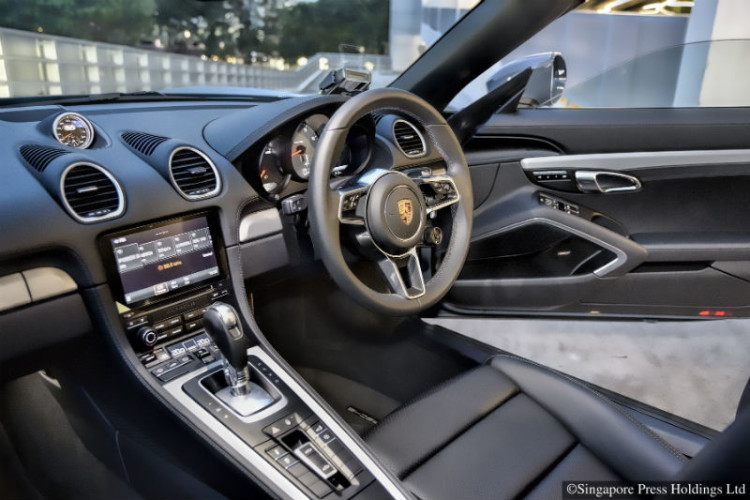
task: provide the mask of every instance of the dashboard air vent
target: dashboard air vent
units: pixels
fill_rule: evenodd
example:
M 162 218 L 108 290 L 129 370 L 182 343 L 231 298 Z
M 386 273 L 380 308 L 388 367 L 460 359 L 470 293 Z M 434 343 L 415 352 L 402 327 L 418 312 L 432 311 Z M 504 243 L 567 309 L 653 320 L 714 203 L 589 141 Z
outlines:
M 121 137 L 130 147 L 147 156 L 150 156 L 159 145 L 168 140 L 168 138 L 140 132 L 134 132 L 131 131 L 122 133 Z
M 218 171 L 208 157 L 196 149 L 188 147 L 178 147 L 171 153 L 169 164 L 169 170 L 171 179 L 176 189 L 188 200 L 196 200 L 210 197 L 215 195 L 220 191 L 221 183 Z
M 59 157 L 68 153 L 68 151 L 62 149 L 39 145 L 25 145 L 20 148 L 20 153 L 24 160 L 33 168 L 39 172 L 43 172 L 49 165 L 52 161 Z
M 410 158 L 416 158 L 424 155 L 426 151 L 426 147 L 423 137 L 414 125 L 404 120 L 395 120 L 393 127 L 393 131 L 396 142 L 403 153 Z
M 78 222 L 91 223 L 117 217 L 123 213 L 125 202 L 121 187 L 110 173 L 102 167 L 89 163 L 75 163 L 67 168 L 62 174 L 61 183 L 61 189 L 63 202 L 70 213 Z

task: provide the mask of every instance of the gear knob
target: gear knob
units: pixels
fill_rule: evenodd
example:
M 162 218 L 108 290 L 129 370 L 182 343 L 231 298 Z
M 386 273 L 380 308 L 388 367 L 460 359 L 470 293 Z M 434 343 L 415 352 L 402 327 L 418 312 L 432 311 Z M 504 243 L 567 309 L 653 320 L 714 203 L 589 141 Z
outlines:
M 249 375 L 247 350 L 248 346 L 248 341 L 244 333 L 236 311 L 233 307 L 225 303 L 215 301 L 206 311 L 203 316 L 203 326 L 205 330 L 217 346 L 224 358 L 224 371 L 228 382 L 232 388 L 232 392 L 236 395 L 248 393 L 249 387 Z
M 237 370 L 244 368 L 247 364 L 247 353 L 248 343 L 236 312 L 232 306 L 221 302 L 215 302 L 205 312 L 203 318 L 203 327 L 215 343 L 229 364 Z

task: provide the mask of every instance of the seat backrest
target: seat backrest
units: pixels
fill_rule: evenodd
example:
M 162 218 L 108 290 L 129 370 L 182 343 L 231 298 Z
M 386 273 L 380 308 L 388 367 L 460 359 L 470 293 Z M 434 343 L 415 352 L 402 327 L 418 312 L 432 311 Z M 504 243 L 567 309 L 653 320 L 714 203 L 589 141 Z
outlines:
M 675 479 L 685 481 L 700 481 L 747 482 L 750 478 L 750 416 L 750 408 L 746 407 L 739 412 L 734 423 L 729 426 L 718 438 L 710 443 L 692 460 L 682 468 Z

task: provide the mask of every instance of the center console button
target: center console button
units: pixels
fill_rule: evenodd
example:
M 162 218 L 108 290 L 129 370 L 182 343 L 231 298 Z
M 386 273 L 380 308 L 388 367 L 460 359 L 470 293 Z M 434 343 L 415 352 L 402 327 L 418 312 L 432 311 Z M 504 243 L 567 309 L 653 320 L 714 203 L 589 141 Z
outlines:
M 320 439 L 325 443 L 327 444 L 336 439 L 335 435 L 329 430 L 325 430 L 319 434 Z
M 130 330 L 145 324 L 146 323 L 147 323 L 148 318 L 145 316 L 137 318 L 127 320 L 125 324 L 126 325 L 126 329 Z
M 296 426 L 302 421 L 297 414 L 291 414 L 283 418 L 264 428 L 264 432 L 272 437 L 276 437 Z
M 197 329 L 201 327 L 202 325 L 202 320 L 197 320 L 185 323 L 185 327 L 187 331 L 192 331 Z
M 211 341 L 207 335 L 208 334 L 204 334 L 197 336 L 193 339 L 200 348 L 206 348 L 210 346 L 211 345 Z
M 281 446 L 276 446 L 266 451 L 274 460 L 277 460 L 283 456 L 288 454 L 287 450 Z
M 185 355 L 187 352 L 187 350 L 182 343 L 178 343 L 170 346 L 167 348 L 172 357 L 177 357 Z
M 170 354 L 163 348 L 159 348 L 152 353 L 156 356 L 158 361 L 160 362 L 171 358 Z
M 148 353 L 140 357 L 141 362 L 145 365 L 147 365 L 157 360 L 157 358 L 155 354 L 151 353 Z
M 166 332 L 166 333 L 168 337 L 175 337 L 180 335 L 183 333 L 184 329 L 181 325 L 177 327 L 172 329 Z
M 161 331 L 167 329 L 168 327 L 167 322 L 165 319 L 164 321 L 160 321 L 152 325 L 152 328 L 157 331 Z
M 202 314 L 201 310 L 193 310 L 186 313 L 184 313 L 182 317 L 185 322 L 188 322 L 193 320 L 201 316 L 202 316 Z
M 298 461 L 295 457 L 290 454 L 286 454 L 276 461 L 286 469 L 298 463 Z
M 205 348 L 200 348 L 193 352 L 197 358 L 204 364 L 212 363 L 215 359 L 209 350 Z
M 337 472 L 331 463 L 309 442 L 298 447 L 294 451 L 295 455 L 308 466 L 317 474 L 322 478 L 326 479 Z

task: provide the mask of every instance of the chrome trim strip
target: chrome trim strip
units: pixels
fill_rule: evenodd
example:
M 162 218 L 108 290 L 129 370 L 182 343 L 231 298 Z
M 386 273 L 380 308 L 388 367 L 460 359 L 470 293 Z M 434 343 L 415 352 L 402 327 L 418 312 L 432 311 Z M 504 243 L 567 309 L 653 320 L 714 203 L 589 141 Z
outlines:
M 191 398 L 182 388 L 184 384 L 196 377 L 201 377 L 214 368 L 215 364 L 200 368 L 162 386 L 179 404 L 178 410 L 194 415 L 214 433 L 211 437 L 219 441 L 221 445 L 232 448 L 242 457 L 243 464 L 252 472 L 257 472 L 259 479 L 263 480 L 273 491 L 280 491 L 290 499 L 308 499 L 307 495 L 299 489 L 252 448 Z M 375 462 L 362 452 L 357 444 L 339 425 L 295 380 L 258 346 L 248 349 L 248 354 L 257 356 L 314 412 L 319 419 L 331 429 L 348 449 L 389 493 L 396 500 L 407 500 L 396 485 L 391 483 L 389 479 Z
M 623 153 L 568 155 L 528 158 L 522 159 L 521 164 L 524 170 L 575 169 L 611 170 L 613 171 L 632 170 L 660 167 L 723 164 L 744 163 L 750 164 L 750 149 L 733 149 L 729 150 L 670 151 Z
M 240 222 L 239 229 L 239 241 L 243 243 L 263 238 L 278 233 L 282 232 L 282 224 L 278 209 L 272 208 L 251 213 L 243 217 Z
M 52 126 L 52 133 L 57 142 L 64 146 L 79 149 L 86 149 L 90 147 L 95 138 L 95 130 L 92 123 L 86 117 L 79 113 L 73 112 L 63 112 L 54 119 Z M 71 146 L 62 142 L 62 138 L 58 135 L 57 128 L 60 121 L 64 118 L 72 116 L 77 118 L 84 122 L 88 131 L 88 139 L 82 146 Z
M 642 189 L 642 184 L 640 180 L 633 176 L 617 172 L 603 171 L 576 171 L 574 176 L 579 189 L 584 193 L 595 192 L 604 194 L 611 193 L 634 192 Z M 618 187 L 604 188 L 599 181 L 599 176 L 608 176 L 618 178 L 627 181 L 630 185 Z M 597 188 L 594 190 L 590 190 L 586 187 L 587 183 L 591 183 Z
M 236 418 L 246 423 L 252 423 L 261 420 L 281 411 L 287 405 L 288 401 L 286 397 L 281 392 L 281 398 L 267 407 L 256 413 L 246 416 L 240 415 L 235 409 L 230 406 L 222 399 L 212 393 L 199 381 L 200 390 L 204 393 L 212 397 L 225 408 L 228 412 L 232 412 Z M 222 370 L 220 360 L 207 366 L 208 372 L 200 378 L 202 380 L 209 377 L 212 373 L 211 372 L 215 373 Z
M 406 157 L 410 159 L 414 159 L 422 157 L 427 154 L 427 145 L 423 135 L 420 132 L 416 126 L 412 123 L 403 119 L 398 119 L 393 121 L 392 128 L 392 134 L 397 147 Z M 395 126 L 399 123 L 403 123 L 410 127 L 416 133 L 420 140 L 422 144 L 422 152 L 418 154 L 408 154 L 402 147 L 398 141 L 395 130 Z
M 60 198 L 65 208 L 72 217 L 79 222 L 87 224 L 103 221 L 120 217 L 124 213 L 126 204 L 124 192 L 121 186 L 115 177 L 108 170 L 101 166 L 91 162 L 85 161 L 81 162 L 76 162 L 66 167 L 61 175 L 59 184 Z M 74 168 L 80 166 L 87 166 L 98 170 L 106 176 L 113 184 L 116 190 L 118 196 L 119 202 L 116 210 L 100 217 L 82 217 L 77 214 L 70 205 L 65 195 L 65 181 L 70 171 Z

